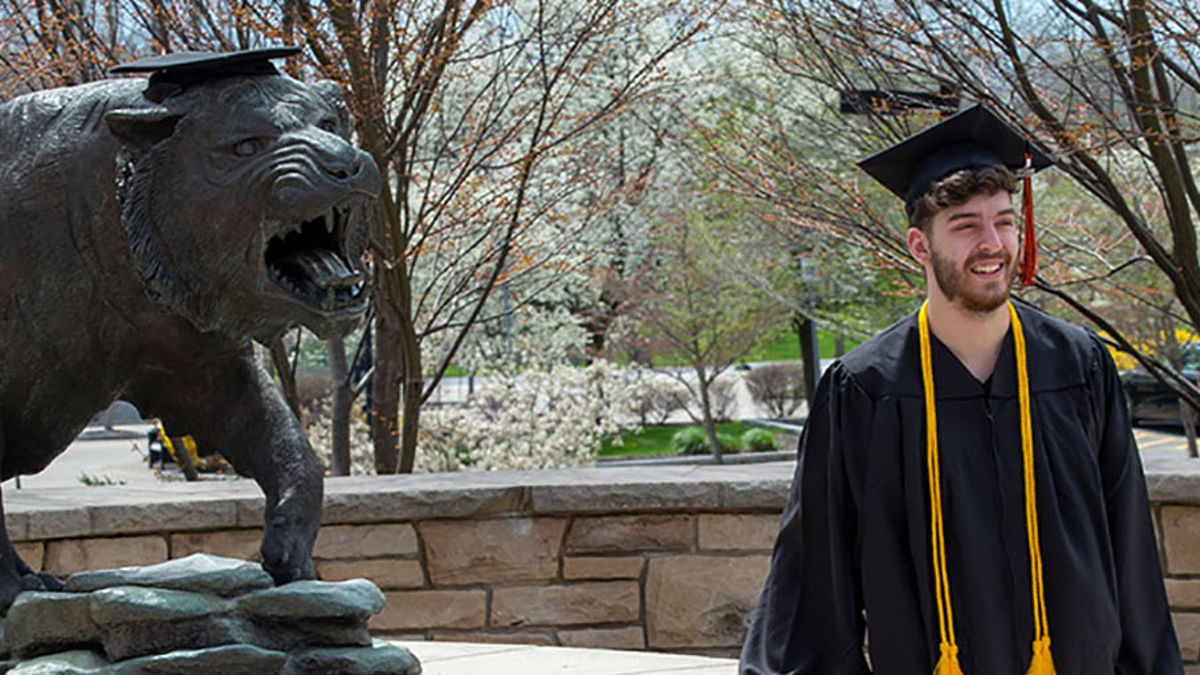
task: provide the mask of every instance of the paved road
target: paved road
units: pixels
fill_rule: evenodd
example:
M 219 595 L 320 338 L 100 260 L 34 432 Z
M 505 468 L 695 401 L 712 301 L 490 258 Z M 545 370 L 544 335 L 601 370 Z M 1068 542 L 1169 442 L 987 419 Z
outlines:
M 1150 449 L 1177 451 L 1183 456 L 1187 455 L 1186 437 L 1180 427 L 1162 426 L 1160 427 L 1135 427 L 1134 432 L 1135 439 L 1140 449 L 1145 450 Z

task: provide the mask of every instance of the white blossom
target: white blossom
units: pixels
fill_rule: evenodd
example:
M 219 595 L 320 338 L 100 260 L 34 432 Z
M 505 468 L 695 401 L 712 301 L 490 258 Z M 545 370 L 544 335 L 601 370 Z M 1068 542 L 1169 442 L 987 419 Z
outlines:
M 533 369 L 517 374 L 499 374 L 483 378 L 477 391 L 461 406 L 422 410 L 420 448 L 416 460 L 417 471 L 488 470 L 510 469 L 533 470 L 593 464 L 596 451 L 605 438 L 616 438 L 621 430 L 636 428 L 636 397 L 639 385 L 637 378 L 605 361 L 597 361 L 583 369 L 561 363 L 542 369 Z

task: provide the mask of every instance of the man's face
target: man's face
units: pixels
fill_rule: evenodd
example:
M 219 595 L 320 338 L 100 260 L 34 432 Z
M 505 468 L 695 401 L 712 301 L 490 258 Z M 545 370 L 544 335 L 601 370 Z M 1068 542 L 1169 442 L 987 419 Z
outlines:
M 990 195 L 978 195 L 961 205 L 946 208 L 934 215 L 927 232 L 910 231 L 909 242 L 913 254 L 932 274 L 931 296 L 938 292 L 948 301 L 971 313 L 988 313 L 1002 306 L 1009 298 L 1019 237 L 1016 216 L 1009 193 L 1003 191 Z

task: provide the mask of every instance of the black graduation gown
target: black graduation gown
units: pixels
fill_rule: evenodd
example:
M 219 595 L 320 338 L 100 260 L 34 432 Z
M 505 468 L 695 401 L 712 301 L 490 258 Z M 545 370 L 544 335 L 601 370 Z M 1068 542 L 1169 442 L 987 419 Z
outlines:
M 822 377 L 801 439 L 799 459 L 768 576 L 741 655 L 741 675 L 931 674 L 938 654 L 939 632 L 932 577 L 924 411 L 917 322 L 915 313 L 835 362 Z M 1141 466 L 1112 360 L 1094 334 L 1020 305 L 1026 339 L 1034 432 L 1036 492 L 1051 647 L 1059 675 L 1183 673 L 1166 599 Z M 955 629 L 964 675 L 1024 675 L 1032 652 L 1033 621 L 1014 348 L 1010 330 L 990 381 L 981 384 L 941 342 L 932 340 L 948 572 Z M 863 634 L 869 628 L 870 667 L 863 655 Z

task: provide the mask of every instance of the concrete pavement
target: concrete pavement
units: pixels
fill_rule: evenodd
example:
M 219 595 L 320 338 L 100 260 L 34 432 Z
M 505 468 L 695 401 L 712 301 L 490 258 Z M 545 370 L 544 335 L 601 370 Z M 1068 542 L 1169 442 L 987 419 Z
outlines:
M 1181 456 L 1187 457 L 1187 449 L 1186 438 L 1182 430 L 1172 427 L 1135 427 L 1134 432 L 1135 440 L 1142 451 L 1152 450 L 1175 451 L 1179 452 Z
M 141 485 L 184 480 L 181 472 L 172 466 L 160 475 L 148 467 L 147 435 L 150 425 L 118 425 L 115 429 L 131 434 L 132 438 L 101 438 L 89 440 L 88 435 L 94 436 L 98 429 L 91 428 L 72 444 L 41 473 L 6 480 L 0 486 L 5 491 L 19 489 L 51 488 L 111 485 Z
M 440 642 L 416 642 L 394 641 L 413 652 L 421 662 L 423 675 L 524 675 L 558 673 L 570 675 L 652 675 L 656 674 L 735 675 L 737 671 L 736 660 L 730 659 L 645 652 L 498 644 L 483 644 Z

